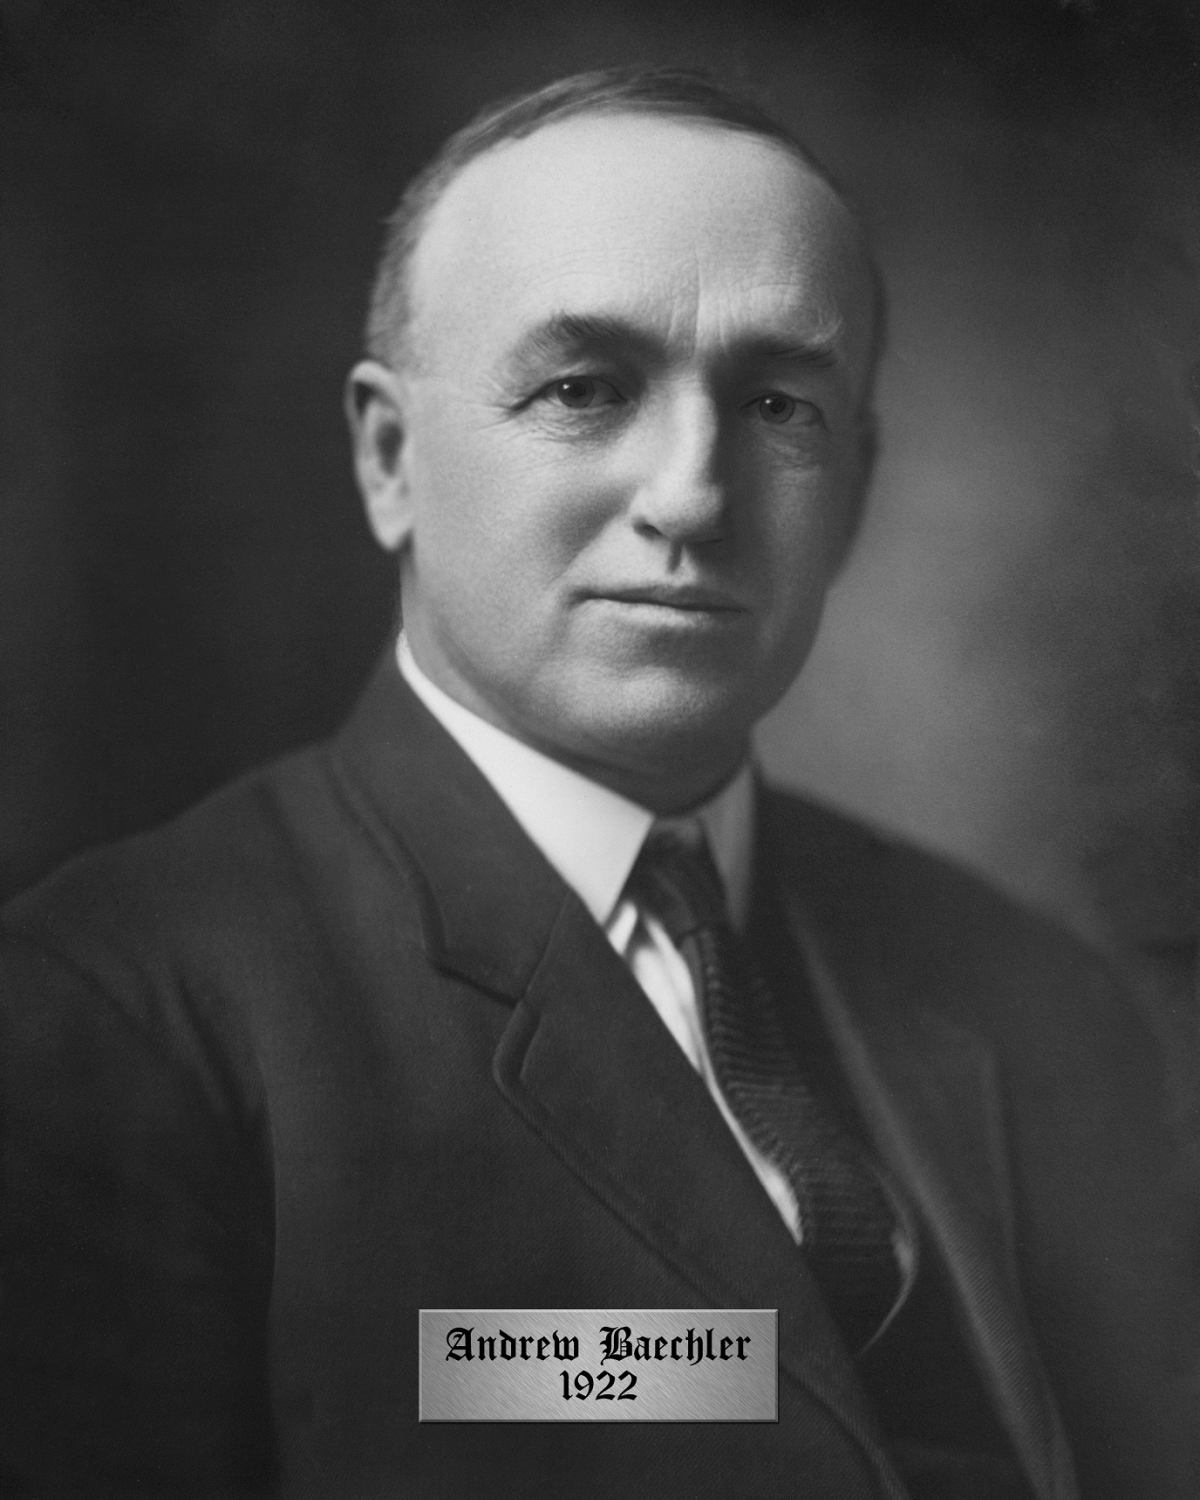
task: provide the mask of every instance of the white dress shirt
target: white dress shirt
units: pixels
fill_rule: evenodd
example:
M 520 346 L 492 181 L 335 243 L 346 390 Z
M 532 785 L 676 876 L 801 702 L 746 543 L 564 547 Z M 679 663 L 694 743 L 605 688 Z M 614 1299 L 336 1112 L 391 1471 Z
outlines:
M 755 1147 L 727 1106 L 710 1064 L 697 997 L 687 964 L 667 936 L 660 922 L 630 899 L 624 888 L 647 834 L 656 822 L 655 814 L 521 742 L 453 700 L 420 669 L 402 633 L 396 646 L 399 669 L 413 690 L 486 777 L 531 840 L 566 883 L 575 891 L 633 974 L 677 1044 L 704 1081 L 738 1143 L 795 1239 L 801 1239 L 796 1198 L 783 1172 Z M 749 902 L 754 825 L 754 782 L 746 765 L 725 788 L 691 816 L 701 824 L 724 884 L 734 925 L 743 926 Z

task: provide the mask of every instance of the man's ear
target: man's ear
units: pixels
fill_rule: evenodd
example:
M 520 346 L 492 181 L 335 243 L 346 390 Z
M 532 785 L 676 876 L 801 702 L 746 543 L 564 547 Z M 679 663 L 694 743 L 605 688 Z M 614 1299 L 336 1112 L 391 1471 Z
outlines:
M 345 407 L 352 438 L 355 471 L 370 526 L 380 545 L 391 552 L 401 549 L 409 539 L 412 523 L 410 487 L 407 470 L 406 426 L 402 377 L 383 363 L 368 358 L 355 365 L 346 380 Z

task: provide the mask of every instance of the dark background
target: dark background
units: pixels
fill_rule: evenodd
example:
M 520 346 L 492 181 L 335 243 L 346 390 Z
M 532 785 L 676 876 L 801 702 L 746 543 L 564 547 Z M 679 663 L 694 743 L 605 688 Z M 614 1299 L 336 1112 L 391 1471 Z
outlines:
M 383 219 L 409 172 L 482 102 L 570 71 L 616 62 L 700 64 L 759 90 L 825 159 L 866 215 L 892 288 L 891 347 L 880 392 L 885 441 L 872 512 L 808 673 L 766 728 L 766 757 L 778 774 L 956 854 L 1086 931 L 1176 953 L 1193 932 L 1200 815 L 1200 546 L 1196 460 L 1200 363 L 1200 14 L 1179 0 L 957 0 L 953 3 L 421 4 L 342 0 L 61 3 L 14 0 L 3 14 L 3 518 L 0 545 L 0 890 L 16 890 L 69 851 L 160 819 L 242 768 L 335 724 L 376 656 L 392 615 L 392 573 L 360 519 L 339 412 Z

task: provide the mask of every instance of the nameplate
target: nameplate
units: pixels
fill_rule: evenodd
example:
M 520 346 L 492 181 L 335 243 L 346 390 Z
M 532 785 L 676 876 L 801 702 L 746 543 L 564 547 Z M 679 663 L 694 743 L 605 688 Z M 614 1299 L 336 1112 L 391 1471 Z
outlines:
M 419 1419 L 424 1422 L 520 1421 L 677 1421 L 744 1422 L 777 1420 L 777 1310 L 439 1309 L 420 1311 Z

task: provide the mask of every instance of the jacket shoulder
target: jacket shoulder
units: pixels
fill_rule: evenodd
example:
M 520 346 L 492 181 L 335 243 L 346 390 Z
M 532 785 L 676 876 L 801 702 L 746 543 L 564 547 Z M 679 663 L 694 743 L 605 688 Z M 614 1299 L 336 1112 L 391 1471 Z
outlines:
M 1115 957 L 1071 930 L 1062 919 L 1019 898 L 962 862 L 850 814 L 790 792 L 771 790 L 765 798 L 765 831 L 772 859 L 785 885 L 833 927 L 872 947 L 895 973 L 916 968 L 954 974 L 972 987 L 1026 979 L 1042 992 L 1048 983 L 1076 990 L 1117 978 Z
M 304 807 L 307 819 L 320 818 L 327 800 L 320 748 L 303 751 L 231 782 L 180 814 L 152 828 L 77 854 L 33 887 L 10 900 L 1 912 L 5 933 L 47 938 L 136 931 L 143 942 L 151 932 L 194 927 L 218 906 L 240 907 L 270 880 L 286 875 L 294 860 L 296 808 Z
M 168 1016 L 233 1025 L 237 1012 L 266 1003 L 266 996 L 300 992 L 316 972 L 327 972 L 333 953 L 353 948 L 355 932 L 385 907 L 398 943 L 416 942 L 422 916 L 419 882 L 399 850 L 383 851 L 365 829 L 338 775 L 331 744 L 310 747 L 242 777 L 162 826 L 76 856 L 45 880 L 10 902 L 0 914 L 1 949 L 10 983 L 57 985 L 68 970 L 121 1003 L 139 1024 L 156 1024 Z

